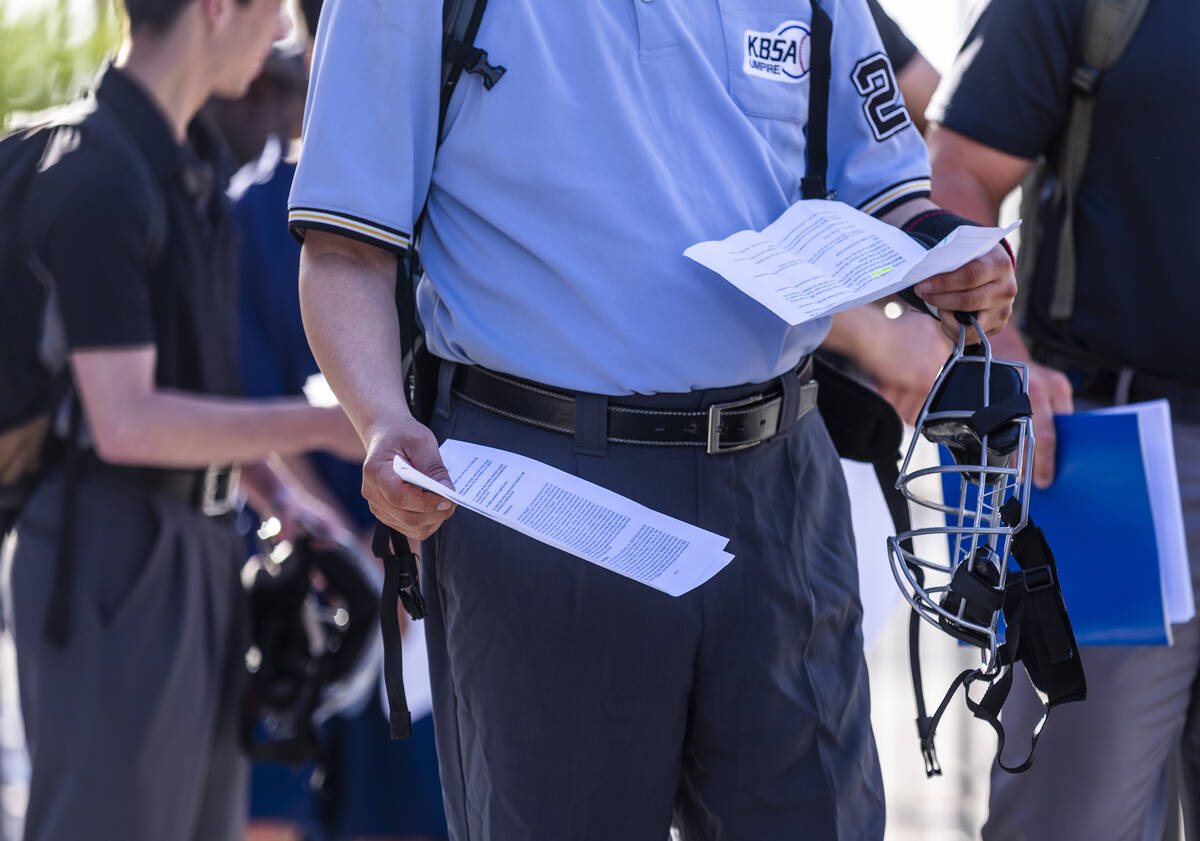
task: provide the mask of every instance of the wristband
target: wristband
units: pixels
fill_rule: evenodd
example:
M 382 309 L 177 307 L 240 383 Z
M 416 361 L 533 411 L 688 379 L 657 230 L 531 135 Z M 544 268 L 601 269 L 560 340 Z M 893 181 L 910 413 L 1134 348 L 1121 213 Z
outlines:
M 910 235 L 919 234 L 932 238 L 935 243 L 940 241 L 961 225 L 979 226 L 979 223 L 942 208 L 934 208 L 919 213 L 904 224 L 901 229 Z M 922 241 L 917 236 L 913 238 Z
M 942 208 L 934 208 L 917 214 L 900 228 L 927 248 L 932 247 L 929 240 L 936 244 L 958 227 L 964 225 L 979 226 L 979 223 Z M 1015 269 L 1015 253 L 1006 239 L 1002 238 L 999 243 L 1007 254 Z

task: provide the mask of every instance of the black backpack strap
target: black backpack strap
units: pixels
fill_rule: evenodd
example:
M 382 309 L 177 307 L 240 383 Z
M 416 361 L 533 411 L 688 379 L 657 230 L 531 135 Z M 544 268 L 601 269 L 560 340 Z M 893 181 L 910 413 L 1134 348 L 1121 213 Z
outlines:
M 1149 0 L 1088 0 L 1084 13 L 1080 44 L 1080 62 L 1073 68 L 1067 119 L 1061 135 L 1056 187 L 1054 198 L 1063 209 L 1049 314 L 1052 319 L 1068 320 L 1073 313 L 1076 281 L 1075 226 L 1075 208 L 1077 195 L 1089 154 L 1097 86 L 1103 74 L 1112 68 L 1124 53 L 1140 24 L 1149 5 Z
M 1000 671 L 987 679 L 988 688 L 978 702 L 969 695 L 970 684 L 985 677 L 977 670 L 964 673 L 951 685 L 930 726 L 935 729 L 947 702 L 959 686 L 963 686 L 966 704 L 973 716 L 989 724 L 998 737 L 997 766 L 1009 773 L 1020 773 L 1032 767 L 1037 744 L 1053 709 L 1061 704 L 1086 700 L 1086 681 L 1074 635 L 1063 599 L 1053 555 L 1042 531 L 1028 517 L 1025 526 L 1013 535 L 1011 553 L 1021 570 L 1010 573 L 1004 589 L 1003 610 L 1006 628 L 1006 641 L 999 649 Z M 1018 764 L 1006 764 L 1002 758 L 1007 736 L 1000 720 L 1000 713 L 1013 685 L 1014 667 L 1017 662 L 1022 663 L 1033 687 L 1043 701 L 1043 715 L 1034 728 L 1028 753 Z M 1013 529 L 1021 521 L 1021 506 L 1014 498 L 1001 507 L 1002 520 Z
M 60 503 L 60 525 L 56 549 L 51 591 L 43 633 L 49 643 L 59 648 L 64 648 L 70 638 L 72 628 L 70 611 L 75 575 L 75 558 L 74 545 L 76 534 L 74 523 L 79 478 L 85 454 L 78 442 L 82 429 L 82 409 L 77 397 L 70 396 L 68 435 L 63 447 L 65 451 Z
M 831 59 L 832 21 L 817 0 L 810 0 L 812 11 L 810 65 L 810 86 L 806 143 L 806 173 L 801 182 L 802 199 L 829 199 L 836 193 L 828 189 L 827 180 L 828 158 L 828 118 L 830 85 L 832 68 Z
M 422 272 L 419 254 L 419 242 L 428 208 L 428 194 L 414 223 L 410 244 L 398 266 L 395 289 L 395 298 L 403 358 L 406 397 L 415 417 L 424 422 L 428 421 L 433 399 L 434 375 L 425 350 L 415 304 L 415 288 Z M 490 90 L 505 73 L 506 68 L 489 64 L 486 50 L 475 47 L 474 43 L 488 0 L 443 0 L 443 40 L 440 97 L 436 142 L 439 147 L 443 138 L 445 122 L 452 96 L 464 72 L 480 75 L 486 90 Z
M 403 681 L 402 639 L 397 608 L 400 604 L 414 621 L 426 617 L 426 606 L 419 587 L 419 568 L 417 558 L 411 550 L 404 535 L 381 523 L 377 523 L 372 544 L 372 552 L 383 561 L 385 575 L 381 600 L 380 623 L 384 646 L 384 682 L 389 705 L 389 723 L 392 738 L 408 738 L 412 733 L 412 723 Z
M 490 65 L 487 52 L 473 44 L 475 40 L 488 0 L 444 0 L 443 17 L 442 76 L 438 128 L 438 145 L 441 141 L 445 120 L 452 95 L 463 72 L 472 73 L 480 76 L 486 90 L 491 90 L 507 70 L 503 66 Z
M 44 630 L 47 641 L 61 648 L 69 641 L 72 629 L 70 605 L 75 580 L 74 521 L 79 478 L 86 455 L 82 439 L 84 429 L 83 410 L 76 389 L 67 385 L 64 398 L 69 402 L 69 420 L 66 440 L 62 443 L 63 479 L 60 513 L 61 517 L 50 598 Z M 101 103 L 89 96 L 92 107 L 78 122 L 81 132 L 92 133 L 124 156 L 131 189 L 140 191 L 144 198 L 142 205 L 150 209 L 146 216 L 147 228 L 144 233 L 147 261 L 155 262 L 165 248 L 167 235 L 166 206 L 162 191 L 128 129 Z
M 385 576 L 380 615 L 384 646 L 384 681 L 389 703 L 392 738 L 405 738 L 411 735 L 411 719 L 404 690 L 402 668 L 402 643 L 397 608 L 399 602 L 414 620 L 424 618 L 426 611 L 418 580 L 418 563 L 404 536 L 382 523 L 377 523 L 372 548 L 385 565 Z M 400 338 L 405 396 L 414 417 L 426 424 L 431 416 L 435 390 L 437 361 L 425 348 L 416 308 L 415 289 L 422 272 L 419 255 L 419 242 L 428 207 L 427 197 L 414 223 L 410 245 L 397 266 L 394 296 Z M 443 45 L 437 144 L 441 145 L 445 121 L 453 93 L 464 71 L 481 76 L 485 89 L 490 90 L 506 71 L 504 67 L 490 64 L 486 51 L 475 46 L 474 42 L 486 7 L 486 0 L 443 0 Z
M 935 718 L 929 716 L 924 695 L 919 643 L 922 620 L 917 610 L 910 608 L 908 639 L 910 673 L 917 715 L 916 723 L 921 751 L 927 777 L 939 776 L 943 773 L 936 753 L 934 737 L 938 720 L 946 704 L 945 699 Z M 911 520 L 907 501 L 897 486 L 899 477 L 899 452 L 893 458 L 882 458 L 874 462 L 873 466 L 897 535 L 911 530 Z M 924 586 L 924 570 L 916 563 L 906 563 L 919 585 Z M 912 553 L 911 539 L 900 543 L 903 551 Z M 952 695 L 958 684 L 954 683 L 948 695 Z

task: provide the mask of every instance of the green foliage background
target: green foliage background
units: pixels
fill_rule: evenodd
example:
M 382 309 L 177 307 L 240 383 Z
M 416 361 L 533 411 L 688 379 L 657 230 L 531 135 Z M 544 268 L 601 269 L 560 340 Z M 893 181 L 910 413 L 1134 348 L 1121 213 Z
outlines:
M 36 111 L 72 99 L 87 87 L 105 58 L 113 53 L 119 43 L 123 27 L 123 20 L 117 0 L 0 0 L 0 126 L 5 125 L 12 113 Z

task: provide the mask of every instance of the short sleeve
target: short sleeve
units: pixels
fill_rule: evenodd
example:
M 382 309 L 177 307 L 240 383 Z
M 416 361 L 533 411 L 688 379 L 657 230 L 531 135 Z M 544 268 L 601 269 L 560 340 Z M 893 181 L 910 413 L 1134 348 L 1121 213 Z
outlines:
M 1068 108 L 1075 33 L 1081 24 L 1083 4 L 1077 0 L 994 0 L 980 11 L 952 68 L 935 95 L 927 114 L 928 118 L 988 146 L 1014 156 L 1032 159 L 1042 153 L 1058 134 Z
M 37 226 L 45 233 L 35 250 L 53 282 L 67 343 L 72 350 L 148 345 L 156 342 L 149 283 L 151 227 L 147 208 L 139 206 L 135 193 L 119 178 L 119 169 L 97 158 L 91 147 L 85 146 L 39 174 L 31 189 L 33 215 L 48 222 Z
M 930 168 L 926 147 L 905 106 L 891 64 L 864 0 L 843 0 L 834 6 L 829 115 L 829 186 L 836 191 L 836 198 L 876 217 L 911 199 L 930 195 Z
M 884 50 L 897 74 L 901 73 L 918 51 L 916 46 L 879 4 L 877 0 L 867 0 L 868 7 L 881 39 Z
M 436 144 L 440 78 L 441 4 L 420 0 L 326 0 L 318 28 L 304 122 L 302 150 L 289 201 L 289 228 L 300 238 L 307 229 L 326 230 L 398 252 L 405 249 L 428 190 Z

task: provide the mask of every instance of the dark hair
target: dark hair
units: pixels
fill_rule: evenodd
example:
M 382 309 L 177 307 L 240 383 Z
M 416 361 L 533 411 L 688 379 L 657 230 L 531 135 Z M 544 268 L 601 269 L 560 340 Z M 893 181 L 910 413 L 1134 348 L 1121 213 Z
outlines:
M 315 38 L 323 0 L 299 0 L 299 5 L 308 33 L 309 40 Z
M 125 10 L 129 21 L 130 31 L 135 31 L 143 27 L 157 33 L 165 32 L 175 21 L 184 8 L 194 0 L 124 0 Z M 234 0 L 240 5 L 247 5 L 251 0 Z

